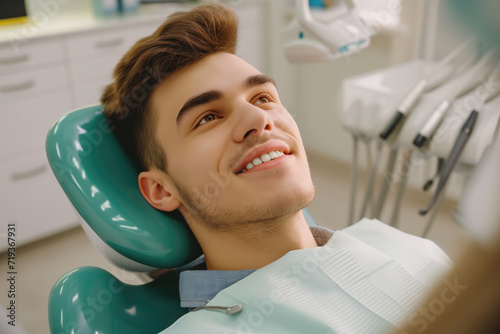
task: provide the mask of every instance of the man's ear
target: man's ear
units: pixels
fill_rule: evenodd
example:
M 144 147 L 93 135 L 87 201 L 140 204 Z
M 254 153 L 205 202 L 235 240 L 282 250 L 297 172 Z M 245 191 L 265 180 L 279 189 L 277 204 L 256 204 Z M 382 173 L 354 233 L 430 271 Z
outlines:
M 155 208 L 162 211 L 166 211 L 170 212 L 175 210 L 179 207 L 181 203 L 178 198 L 175 185 L 167 174 L 158 170 L 153 170 L 139 173 L 138 181 L 140 190 L 144 198 Z

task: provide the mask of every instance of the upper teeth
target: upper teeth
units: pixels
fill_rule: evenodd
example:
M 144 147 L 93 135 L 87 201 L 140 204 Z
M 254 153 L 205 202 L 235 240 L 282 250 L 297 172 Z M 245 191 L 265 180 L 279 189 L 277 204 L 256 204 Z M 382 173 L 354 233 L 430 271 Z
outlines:
M 282 151 L 272 151 L 268 153 L 266 153 L 253 159 L 252 162 L 248 163 L 245 168 L 241 171 L 239 172 L 241 173 L 251 169 L 252 168 L 265 162 L 267 162 L 274 159 L 279 157 L 285 155 Z

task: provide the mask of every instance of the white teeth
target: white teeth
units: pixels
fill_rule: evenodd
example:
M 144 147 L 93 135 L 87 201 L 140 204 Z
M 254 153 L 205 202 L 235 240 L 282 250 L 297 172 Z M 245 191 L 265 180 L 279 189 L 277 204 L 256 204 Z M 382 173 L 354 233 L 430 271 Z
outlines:
M 261 156 L 261 160 L 264 162 L 267 162 L 271 160 L 271 158 L 269 154 L 264 154 Z
M 285 155 L 282 151 L 271 151 L 260 156 L 262 157 L 254 158 L 252 162 L 248 163 L 244 169 L 237 174 L 242 173 L 252 168 L 261 164 Z
M 282 151 L 272 151 L 270 152 L 262 155 L 261 158 L 264 162 L 266 162 L 270 160 L 272 160 L 278 157 L 285 155 Z M 269 160 L 265 160 L 268 159 L 269 157 Z
M 257 166 L 263 163 L 263 162 L 260 158 L 257 158 L 253 159 L 252 163 L 256 166 Z

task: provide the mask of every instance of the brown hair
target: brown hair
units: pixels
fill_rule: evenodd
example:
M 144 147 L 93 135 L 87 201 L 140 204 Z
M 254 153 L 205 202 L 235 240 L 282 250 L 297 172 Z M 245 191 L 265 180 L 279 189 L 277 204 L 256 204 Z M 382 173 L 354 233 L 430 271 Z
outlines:
M 113 75 L 115 81 L 106 87 L 101 98 L 101 102 L 104 106 L 104 112 L 111 124 L 119 140 L 133 160 L 142 171 L 154 168 L 165 170 L 167 166 L 165 157 L 155 135 L 155 119 L 154 114 L 148 105 L 150 97 L 155 87 L 172 72 L 185 67 L 213 53 L 222 52 L 235 53 L 237 36 L 237 18 L 231 7 L 220 3 L 213 3 L 196 7 L 188 12 L 180 12 L 170 15 L 164 23 L 151 35 L 141 39 L 125 54 L 115 68 Z

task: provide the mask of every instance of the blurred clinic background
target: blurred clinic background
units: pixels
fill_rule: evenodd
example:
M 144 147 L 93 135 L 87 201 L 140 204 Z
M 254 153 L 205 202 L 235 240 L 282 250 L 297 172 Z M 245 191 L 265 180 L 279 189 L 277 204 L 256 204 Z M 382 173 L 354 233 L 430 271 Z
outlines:
M 277 81 L 282 102 L 298 123 L 308 153 L 313 179 L 317 188 L 317 197 L 309 209 L 318 224 L 334 229 L 340 229 L 364 216 L 377 218 L 406 232 L 430 238 L 445 250 L 452 259 L 457 259 L 472 240 L 484 241 L 492 231 L 488 226 L 475 226 L 461 210 L 472 202 L 465 195 L 472 192 L 468 183 L 490 146 L 498 123 L 498 113 L 491 112 L 487 121 L 478 121 L 474 134 L 431 211 L 424 216 L 418 211 L 427 206 L 438 191 L 438 166 L 443 166 L 460 127 L 458 123 L 452 130 L 441 130 L 431 145 L 421 150 L 409 150 L 412 124 L 423 124 L 417 113 L 405 123 L 396 139 L 390 137 L 383 146 L 377 134 L 395 110 L 395 99 L 411 86 L 422 73 L 434 72 L 433 66 L 448 56 L 468 38 L 468 32 L 454 25 L 456 15 L 442 0 L 357 0 L 353 2 L 361 9 L 362 18 L 373 30 L 367 47 L 332 60 L 289 62 L 285 57 L 283 31 L 296 16 L 295 2 L 291 0 L 227 0 L 234 7 L 239 18 L 239 38 L 237 54 Z M 62 115 L 76 108 L 98 103 L 101 92 L 110 81 L 113 68 L 123 54 L 135 41 L 151 33 L 173 12 L 187 9 L 207 1 L 125 1 L 121 9 L 112 0 L 0 0 L 0 281 L 0 333 L 48 333 L 47 305 L 50 288 L 59 277 L 76 267 L 91 265 L 105 268 L 123 281 L 141 284 L 141 279 L 108 263 L 91 244 L 81 228 L 72 207 L 52 174 L 45 157 L 44 141 L 50 126 Z M 6 326 L 5 308 L 8 302 L 8 224 L 15 224 L 17 287 L 17 327 Z M 309 1 L 314 19 L 328 20 L 344 1 L 337 0 Z M 445 75 L 456 79 L 478 62 L 463 60 Z M 477 86 L 486 81 L 493 68 L 485 65 L 483 74 L 474 76 Z M 422 186 L 432 179 L 434 184 L 425 192 Z M 496 103 L 498 111 L 499 99 L 492 97 L 486 106 Z

